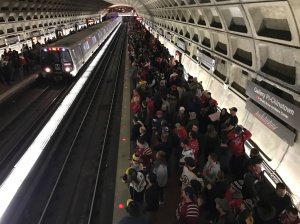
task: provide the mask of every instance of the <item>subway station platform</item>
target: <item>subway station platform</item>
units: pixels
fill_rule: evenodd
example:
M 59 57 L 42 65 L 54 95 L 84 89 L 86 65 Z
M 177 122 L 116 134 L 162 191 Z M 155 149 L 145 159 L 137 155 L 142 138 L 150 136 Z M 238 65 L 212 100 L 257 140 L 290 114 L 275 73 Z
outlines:
M 12 83 L 8 85 L 9 84 L 5 84 L 2 82 L 0 82 L 0 104 L 4 103 L 7 100 L 11 97 L 16 94 L 36 81 L 38 77 L 38 73 L 36 72 L 19 79 L 18 79 Z
M 131 87 L 131 69 L 129 59 L 127 54 L 125 66 L 124 82 L 123 89 L 123 97 L 122 106 L 120 134 L 119 141 L 119 148 L 117 162 L 118 160 L 115 187 L 114 211 L 113 212 L 113 224 L 117 224 L 123 217 L 128 215 L 125 208 L 126 206 L 126 202 L 130 197 L 129 191 L 128 184 L 124 183 L 121 178 L 124 174 L 125 170 L 129 167 L 129 161 L 133 152 L 133 149 L 131 149 L 130 137 L 131 129 L 131 113 L 130 109 Z M 179 180 L 180 176 L 176 169 L 175 162 L 175 158 L 172 158 L 171 172 L 165 192 L 165 203 L 161 205 L 154 218 L 154 224 L 174 224 L 178 223 L 176 219 L 176 209 L 178 206 L 180 199 L 180 189 Z M 208 223 L 208 221 L 201 217 L 200 218 L 202 224 Z

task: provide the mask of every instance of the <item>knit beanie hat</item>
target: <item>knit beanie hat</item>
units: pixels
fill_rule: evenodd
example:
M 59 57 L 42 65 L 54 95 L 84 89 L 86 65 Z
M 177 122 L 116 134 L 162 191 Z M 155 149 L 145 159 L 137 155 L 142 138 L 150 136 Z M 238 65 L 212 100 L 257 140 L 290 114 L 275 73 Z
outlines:
M 248 210 L 251 211 L 252 211 L 255 205 L 254 201 L 251 199 L 245 199 L 244 198 L 243 203 Z
M 242 190 L 244 182 L 243 180 L 240 180 L 232 182 L 232 186 L 235 190 L 240 192 Z

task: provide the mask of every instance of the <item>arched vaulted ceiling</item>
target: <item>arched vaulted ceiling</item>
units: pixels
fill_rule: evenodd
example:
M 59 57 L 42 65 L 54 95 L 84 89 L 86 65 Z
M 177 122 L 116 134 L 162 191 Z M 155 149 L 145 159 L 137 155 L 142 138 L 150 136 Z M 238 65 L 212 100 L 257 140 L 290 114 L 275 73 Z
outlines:
M 29 37 L 28 33 L 37 31 L 45 32 L 49 29 L 53 29 L 57 26 L 64 26 L 69 27 L 74 26 L 75 23 L 86 23 L 86 19 L 93 18 L 99 18 L 104 10 L 112 4 L 99 0 L 91 0 L 87 1 L 77 0 L 0 0 L 0 47 L 5 47 L 5 38 L 18 35 L 22 38 L 20 39 Z
M 218 75 L 227 82 L 229 75 L 223 73 L 230 73 L 230 78 L 234 79 L 232 69 L 236 66 L 252 75 L 267 79 L 290 92 L 300 92 L 300 40 L 299 36 L 300 24 L 300 0 L 294 0 L 105 0 L 13 0 L 1 0 L 0 5 L 0 36 L 5 37 L 12 34 L 41 28 L 46 29 L 51 26 L 80 22 L 84 22 L 86 18 L 99 18 L 99 14 L 110 5 L 121 4 L 132 6 L 154 30 L 162 30 L 172 36 L 172 40 L 175 44 L 179 38 L 187 42 L 187 50 L 192 58 L 198 50 L 204 50 L 213 55 L 216 60 L 216 70 L 219 71 Z M 238 78 L 237 82 L 240 86 L 245 87 L 246 78 Z
M 105 0 L 112 4 L 123 4 L 132 5 L 149 26 L 158 31 L 161 29 L 172 36 L 172 40 L 175 44 L 178 39 L 184 40 L 187 44 L 187 50 L 191 57 L 195 55 L 198 50 L 203 50 L 214 56 L 216 60 L 216 67 L 218 75 L 227 82 L 236 81 L 241 87 L 245 88 L 248 77 L 242 76 L 234 77 L 236 72 L 235 67 L 252 77 L 260 77 L 260 79 L 266 79 L 273 84 L 278 86 L 288 92 L 293 94 L 299 101 L 300 83 L 300 40 L 299 36 L 300 24 L 300 0 L 264 0 Z

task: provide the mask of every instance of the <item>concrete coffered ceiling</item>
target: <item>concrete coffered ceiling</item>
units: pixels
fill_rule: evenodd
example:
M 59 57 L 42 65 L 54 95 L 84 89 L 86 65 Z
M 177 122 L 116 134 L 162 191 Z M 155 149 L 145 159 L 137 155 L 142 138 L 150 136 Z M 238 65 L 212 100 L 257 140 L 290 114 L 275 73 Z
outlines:
M 122 4 L 134 7 L 139 16 L 143 17 L 145 23 L 157 31 L 162 30 L 172 36 L 172 42 L 176 44 L 178 38 L 187 42 L 187 50 L 192 58 L 199 49 L 213 55 L 216 60 L 216 71 L 220 78 L 227 82 L 234 81 L 236 69 L 232 70 L 235 66 L 245 71 L 249 74 L 265 78 L 290 92 L 300 92 L 300 42 L 299 34 L 300 26 L 300 0 L 294 0 L 105 0 L 13 0 L 0 0 L 0 36 L 4 37 L 22 32 L 27 32 L 37 29 L 45 29 L 52 26 L 84 22 L 88 18 L 99 18 L 99 14 L 104 14 L 105 9 L 111 5 Z M 246 76 L 235 80 L 241 87 L 245 88 Z
M 300 0 L 243 0 L 106 0 L 112 4 L 125 4 L 132 5 L 140 17 L 141 15 L 148 25 L 155 30 L 159 31 L 160 29 L 172 36 L 172 40 L 176 45 L 176 40 L 181 39 L 187 43 L 187 49 L 191 57 L 196 55 L 198 49 L 206 51 L 216 59 L 216 73 L 220 76 L 223 81 L 230 82 L 236 81 L 242 88 L 245 88 L 247 76 L 241 76 L 235 77 L 236 67 L 253 76 L 258 76 L 262 79 L 266 78 L 271 82 L 275 83 L 289 91 L 300 93 L 300 41 L 299 37 L 300 21 Z

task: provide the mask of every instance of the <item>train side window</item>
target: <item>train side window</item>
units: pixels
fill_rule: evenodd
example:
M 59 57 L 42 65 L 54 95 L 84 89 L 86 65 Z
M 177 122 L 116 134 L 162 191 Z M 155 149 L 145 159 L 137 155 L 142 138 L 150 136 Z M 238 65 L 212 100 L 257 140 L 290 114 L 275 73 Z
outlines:
M 74 52 L 78 60 L 81 60 L 82 58 L 82 53 L 80 45 L 79 45 L 75 47 Z
M 77 62 L 77 56 L 75 50 L 74 49 L 72 50 L 74 57 L 74 58 Z
M 88 41 L 85 41 L 83 45 L 83 48 L 86 52 L 89 48 L 89 44 Z
M 95 45 L 97 41 L 96 36 L 93 36 L 92 39 L 93 45 Z

